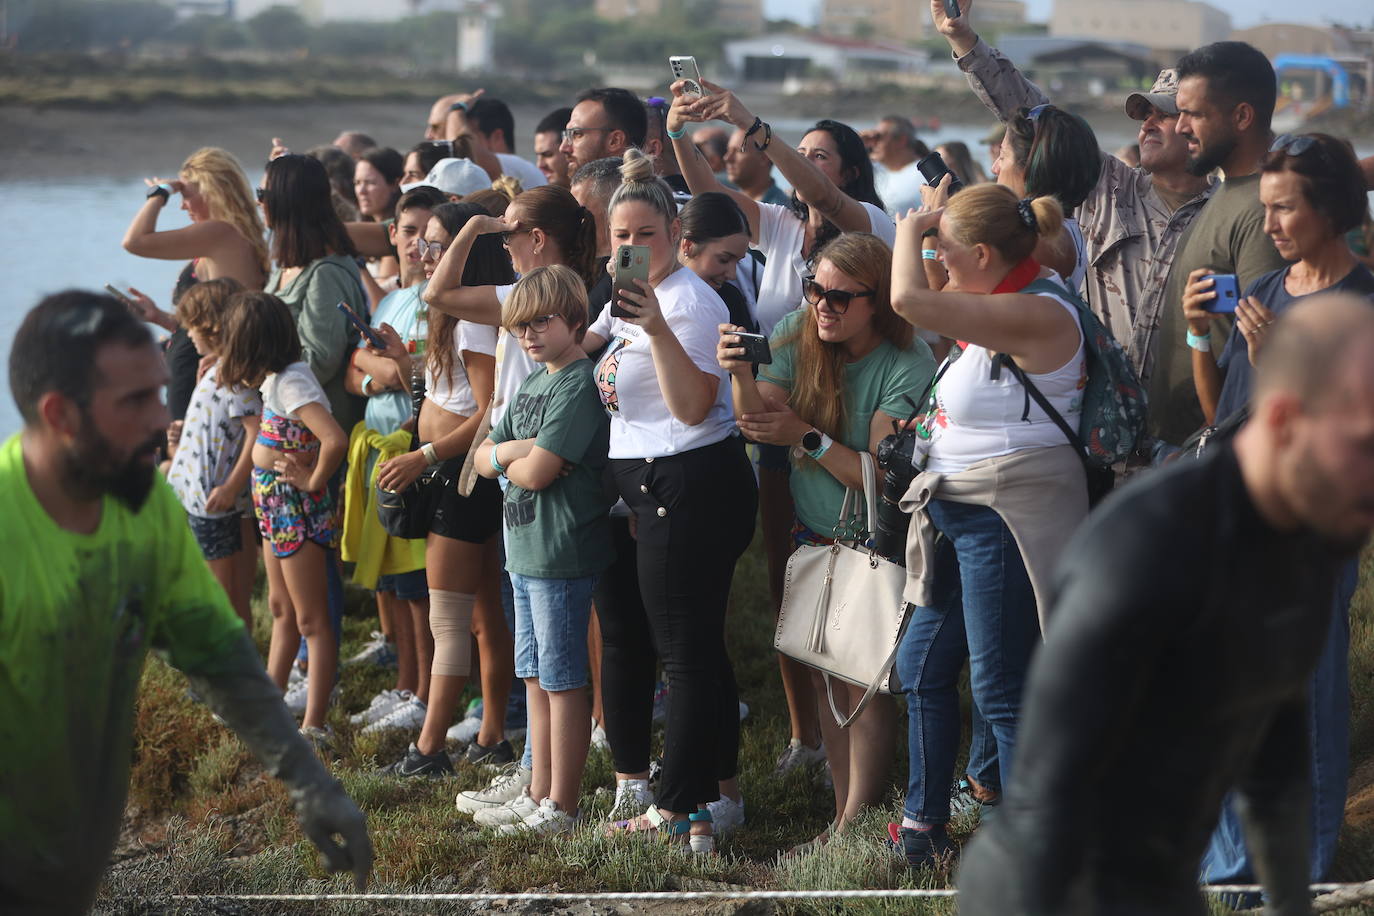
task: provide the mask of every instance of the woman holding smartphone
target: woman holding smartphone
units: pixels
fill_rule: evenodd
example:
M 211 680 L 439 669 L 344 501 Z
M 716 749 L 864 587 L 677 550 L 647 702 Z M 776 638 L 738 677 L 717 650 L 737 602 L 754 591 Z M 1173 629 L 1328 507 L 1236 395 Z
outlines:
M 679 222 L 671 188 L 654 176 L 652 160 L 633 147 L 624 154 L 621 186 L 609 201 L 611 244 L 648 248 L 648 281 L 621 290 L 585 336 L 584 349 L 591 354 L 606 347 L 594 371 L 602 401 L 611 416 L 610 455 L 614 484 L 632 513 L 643 612 L 618 606 L 599 607 L 604 642 L 603 687 L 607 732 L 618 780 L 647 779 L 656 646 L 671 690 L 665 741 L 663 773 L 656 800 L 642 815 L 614 823 L 613 831 L 661 833 L 688 841 L 696 851 L 713 849 L 714 833 L 707 805 L 721 796 L 718 778 L 734 778 L 739 742 L 738 698 L 724 637 L 725 611 L 735 564 L 752 537 L 757 496 L 752 471 L 734 423 L 729 390 L 714 354 L 720 325 L 729 319 L 725 305 L 706 282 L 676 262 Z

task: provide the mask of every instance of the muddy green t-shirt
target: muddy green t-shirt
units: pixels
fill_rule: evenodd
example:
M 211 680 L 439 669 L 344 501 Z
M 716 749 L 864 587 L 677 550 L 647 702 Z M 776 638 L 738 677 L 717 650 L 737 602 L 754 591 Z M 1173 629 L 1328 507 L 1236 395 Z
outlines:
M 534 438 L 538 447 L 557 455 L 570 465 L 569 472 L 540 490 L 528 490 L 511 483 L 504 494 L 504 530 L 508 572 L 532 577 L 558 579 L 582 578 L 603 572 L 613 560 L 608 512 L 611 502 L 602 486 L 602 474 L 608 462 L 609 418 L 601 403 L 590 360 L 581 359 L 552 374 L 541 365 L 524 380 L 498 424 L 490 430 L 489 438 L 495 443 Z
M 0 447 L 0 650 L 0 909 L 28 912 L 77 912 L 90 905 L 117 835 L 127 789 L 136 694 L 147 649 L 156 647 L 172 665 L 189 672 L 211 672 L 227 647 L 240 637 L 244 628 L 203 559 L 175 495 L 160 474 L 143 508 L 136 514 L 113 497 L 104 498 L 98 530 L 86 536 L 61 529 L 40 505 L 29 486 L 18 434 Z

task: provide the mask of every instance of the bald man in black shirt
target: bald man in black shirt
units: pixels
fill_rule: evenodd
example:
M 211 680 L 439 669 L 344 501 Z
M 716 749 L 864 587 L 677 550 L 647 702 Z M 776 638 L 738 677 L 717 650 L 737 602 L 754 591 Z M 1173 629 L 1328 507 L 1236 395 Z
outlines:
M 967 852 L 959 876 L 961 916 L 1036 914 L 1206 914 L 1197 885 L 1198 867 L 1225 793 L 1233 787 L 1271 916 L 1308 913 L 1309 773 L 1306 691 L 1326 634 L 1338 572 L 1374 529 L 1374 310 L 1363 300 L 1334 294 L 1300 302 L 1278 322 L 1260 356 L 1251 419 L 1234 440 L 1126 488 L 1089 519 L 1062 560 L 1048 631 L 1028 676 L 1015 774 L 996 819 L 982 828 Z

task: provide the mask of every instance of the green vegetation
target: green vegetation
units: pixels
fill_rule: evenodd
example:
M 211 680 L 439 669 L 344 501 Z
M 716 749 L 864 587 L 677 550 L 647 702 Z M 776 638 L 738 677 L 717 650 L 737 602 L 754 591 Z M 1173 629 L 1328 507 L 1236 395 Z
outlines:
M 831 817 L 831 794 L 808 772 L 773 775 L 774 759 L 788 738 L 786 714 L 771 645 L 772 630 L 761 551 L 756 543 L 737 570 L 728 633 L 742 697 L 752 709 L 742 726 L 741 780 L 748 812 L 748 824 L 722 842 L 720 856 L 697 858 L 675 849 L 630 838 L 605 839 L 597 829 L 612 801 L 613 772 L 608 755 L 593 751 L 582 786 L 587 829 L 565 838 L 498 838 L 478 828 L 452 807 L 455 792 L 484 785 L 488 776 L 460 761 L 456 780 L 394 780 L 373 771 L 403 753 L 407 736 L 360 736 L 346 720 L 378 690 L 392 685 L 390 671 L 347 669 L 330 722 L 338 734 L 339 759 L 333 769 L 368 816 L 378 858 L 372 888 L 376 892 L 423 893 L 554 891 L 906 888 L 947 886 L 948 873 L 911 874 L 884 846 L 885 823 L 899 814 L 906 763 L 901 747 L 891 773 L 892 788 L 883 807 L 868 814 L 849 833 L 813 856 L 779 861 L 778 853 L 819 834 Z M 347 892 L 347 880 L 326 875 L 300 832 L 281 785 L 266 777 L 236 739 L 186 696 L 183 676 L 155 660 L 145 673 L 138 713 L 128 828 L 137 841 L 120 849 L 99 903 L 101 910 L 209 912 L 169 904 L 172 894 Z M 1366 555 L 1351 620 L 1352 752 L 1352 798 L 1333 880 L 1364 880 L 1374 874 L 1374 820 L 1368 816 L 1374 781 L 1374 747 L 1374 563 L 1374 550 Z M 791 913 L 954 914 L 955 903 L 941 899 L 918 905 L 904 900 L 775 905 L 763 911 Z M 351 591 L 343 654 L 354 652 L 375 624 L 363 593 Z M 330 912 L 415 912 L 401 905 L 332 906 Z M 269 628 L 265 604 L 258 596 L 255 637 L 265 649 Z M 301 907 L 253 905 L 252 912 L 302 912 Z M 953 834 L 965 838 L 975 823 L 955 823 Z M 1213 901 L 1214 914 L 1232 912 Z

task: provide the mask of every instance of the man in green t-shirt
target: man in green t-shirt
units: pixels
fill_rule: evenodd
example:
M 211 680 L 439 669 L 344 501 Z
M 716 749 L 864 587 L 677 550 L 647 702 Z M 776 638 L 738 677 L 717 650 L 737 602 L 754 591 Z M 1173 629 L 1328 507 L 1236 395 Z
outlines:
M 7 522 L 0 534 L 0 898 L 7 913 L 80 913 L 90 908 L 119 830 L 130 766 L 134 704 L 147 649 L 154 648 L 190 678 L 195 689 L 289 789 L 306 834 L 325 852 L 331 870 L 352 870 L 361 888 L 370 870 L 372 853 L 363 816 L 298 733 L 248 634 L 202 559 L 173 491 L 155 472 L 155 456 L 169 418 L 160 396 L 168 373 L 148 330 L 113 298 L 72 290 L 46 298 L 24 319 L 10 353 L 10 385 L 25 427 L 0 446 L 0 514 Z

